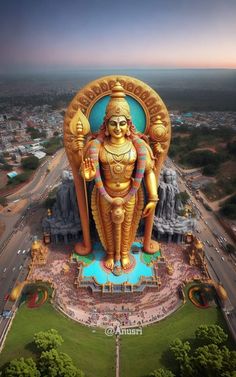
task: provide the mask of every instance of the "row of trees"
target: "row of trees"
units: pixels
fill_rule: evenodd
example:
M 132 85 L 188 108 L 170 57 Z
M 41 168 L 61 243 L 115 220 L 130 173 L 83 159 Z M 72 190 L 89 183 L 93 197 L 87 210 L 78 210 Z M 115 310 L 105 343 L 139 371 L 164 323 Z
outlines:
M 45 145 L 45 151 L 48 155 L 52 155 L 59 149 L 63 146 L 63 142 L 61 137 L 57 136 L 53 136 L 55 137 L 50 138 L 46 144 Z
M 30 177 L 32 173 L 32 171 L 37 169 L 40 164 L 40 163 L 39 159 L 35 156 L 32 155 L 22 160 L 22 168 L 25 170 L 20 174 L 19 174 L 15 177 L 11 178 L 8 182 L 8 184 L 12 185 L 16 185 L 20 183 L 26 182 Z
M 34 335 L 34 340 L 33 342 L 37 350 L 36 361 L 31 358 L 24 359 L 23 357 L 10 361 L 3 369 L 0 373 L 0 376 L 5 377 L 54 377 L 84 377 L 84 373 L 74 365 L 70 356 L 65 353 L 57 351 L 57 348 L 62 345 L 63 339 L 59 333 L 54 329 L 46 331 L 42 331 Z
M 222 152 L 220 153 L 216 153 L 209 150 L 196 150 L 190 152 L 182 157 L 180 160 L 181 163 L 190 165 L 193 167 L 203 167 L 203 174 L 208 175 L 214 175 L 216 174 L 221 163 L 222 163 L 227 159 L 227 155 L 226 154 Z
M 156 370 L 149 374 L 149 377 L 173 377 L 177 376 L 182 377 L 236 377 L 236 351 L 232 351 L 224 344 L 227 340 L 228 336 L 219 325 L 200 325 L 195 332 L 195 338 L 193 342 L 183 341 L 178 338 L 171 342 L 169 348 L 173 361 L 173 365 L 176 366 L 174 371 L 163 369 Z
M 231 128 L 224 127 L 223 130 L 220 128 L 214 130 L 207 127 L 194 128 L 186 125 L 180 127 L 175 130 L 176 137 L 173 138 L 172 141 L 169 154 L 173 158 L 181 156 L 180 161 L 183 165 L 193 167 L 203 167 L 203 174 L 209 176 L 216 175 L 221 164 L 226 160 L 235 159 L 236 142 L 231 140 L 235 137 L 235 131 Z M 223 142 L 227 144 L 222 150 L 222 148 L 216 153 L 212 152 L 209 150 L 194 150 L 201 146 L 210 147 L 216 147 L 218 142 Z
M 44 138 L 46 137 L 46 132 L 44 131 L 40 132 L 38 128 L 31 126 L 27 126 L 26 132 L 30 134 L 31 138 L 31 139 Z

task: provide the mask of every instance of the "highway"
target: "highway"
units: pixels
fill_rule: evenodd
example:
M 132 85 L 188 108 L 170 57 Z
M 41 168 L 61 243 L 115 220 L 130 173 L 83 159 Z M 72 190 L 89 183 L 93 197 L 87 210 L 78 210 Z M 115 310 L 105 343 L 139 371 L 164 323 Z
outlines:
M 48 195 L 48 193 L 60 180 L 61 174 L 68 166 L 68 162 L 65 153 L 60 152 L 55 157 L 57 160 L 53 169 L 46 173 L 48 162 L 41 171 L 42 176 L 36 173 L 33 182 L 21 189 L 19 195 L 23 198 L 27 198 L 26 204 L 19 213 L 2 217 L 6 223 L 6 229 L 5 233 L 1 239 L 1 243 L 6 245 L 1 249 L 0 258 L 0 281 L 1 285 L 0 296 L 0 314 L 5 304 L 7 295 L 9 294 L 14 286 L 19 280 L 19 274 L 24 275 L 24 271 L 27 271 L 27 267 L 30 260 L 29 250 L 33 240 L 34 235 L 41 236 L 41 219 L 46 210 L 42 208 L 43 202 Z M 10 196 L 11 201 L 16 200 L 17 194 Z
M 196 212 L 199 216 L 197 223 L 196 236 L 203 242 L 209 271 L 212 278 L 217 282 L 223 285 L 228 295 L 228 299 L 225 304 L 225 311 L 228 315 L 235 333 L 236 335 L 236 265 L 235 261 L 224 249 L 219 241 L 220 236 L 226 239 L 229 243 L 234 244 L 234 242 L 225 231 L 224 229 L 215 217 L 214 213 L 206 210 L 206 209 L 201 202 L 197 200 L 190 190 L 181 176 L 178 167 L 168 157 L 166 164 L 166 166 L 176 170 L 178 177 L 178 182 L 180 191 L 185 191 L 189 194 L 191 203 Z
M 0 280 L 1 284 L 0 301 L 0 312 L 2 312 L 5 302 L 7 294 L 9 295 L 15 284 L 21 271 L 25 269 L 27 270 L 28 260 L 30 248 L 32 241 L 31 242 L 32 237 L 30 233 L 30 226 L 25 226 L 24 228 L 17 231 L 10 241 L 7 247 L 1 255 L 0 260 Z
M 4 243 L 8 239 L 14 228 L 17 223 L 21 221 L 22 217 L 27 213 L 27 209 L 29 210 L 32 205 L 33 205 L 43 198 L 46 198 L 48 193 L 57 182 L 59 182 L 62 171 L 68 167 L 68 161 L 64 149 L 58 151 L 54 158 L 58 162 L 54 164 L 54 168 L 47 172 L 48 168 L 53 162 L 51 158 L 39 168 L 34 177 L 32 181 L 16 193 L 9 196 L 8 201 L 10 204 L 16 200 L 26 199 L 27 201 L 23 208 L 22 208 L 20 212 L 6 216 L 0 212 L 0 220 L 4 221 L 6 225 L 5 232 L 2 234 L 0 244 L 0 254 L 1 252 L 1 247 Z

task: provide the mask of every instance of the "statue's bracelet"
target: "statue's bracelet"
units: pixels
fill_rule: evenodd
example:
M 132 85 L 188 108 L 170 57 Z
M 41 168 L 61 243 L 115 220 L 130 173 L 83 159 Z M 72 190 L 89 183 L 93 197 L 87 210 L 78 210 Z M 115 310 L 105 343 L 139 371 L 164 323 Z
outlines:
M 158 202 L 159 198 L 157 197 L 155 198 L 149 198 L 148 201 L 151 202 Z

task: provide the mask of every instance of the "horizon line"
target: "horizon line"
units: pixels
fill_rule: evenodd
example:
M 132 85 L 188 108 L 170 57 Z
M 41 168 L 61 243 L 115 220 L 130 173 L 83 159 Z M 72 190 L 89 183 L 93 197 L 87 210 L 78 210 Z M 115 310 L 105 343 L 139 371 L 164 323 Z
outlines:
M 133 67 L 121 66 L 113 66 L 115 67 L 108 66 L 100 67 L 102 66 L 95 67 L 97 66 L 91 67 L 79 66 L 77 67 L 69 67 L 67 68 L 57 67 L 37 68 L 39 69 L 30 68 L 27 70 L 10 70 L 7 72 L 0 72 L 0 76 L 24 75 L 31 74 L 38 74 L 55 73 L 53 74 L 60 73 L 66 73 L 84 71 L 102 71 L 106 70 L 110 71 L 119 70 L 125 70 L 129 71 L 136 70 L 154 70 L 161 71 L 165 70 L 166 71 L 177 70 L 181 71 L 182 70 L 200 70 L 198 71 L 205 70 L 236 70 L 236 67 L 164 67 L 142 66 Z

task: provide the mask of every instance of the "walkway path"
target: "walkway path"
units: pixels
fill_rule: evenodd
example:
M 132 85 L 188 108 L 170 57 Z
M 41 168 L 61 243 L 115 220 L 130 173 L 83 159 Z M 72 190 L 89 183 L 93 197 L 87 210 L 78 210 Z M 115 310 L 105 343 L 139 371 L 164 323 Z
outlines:
M 120 339 L 119 335 L 116 335 L 116 377 L 120 377 Z

